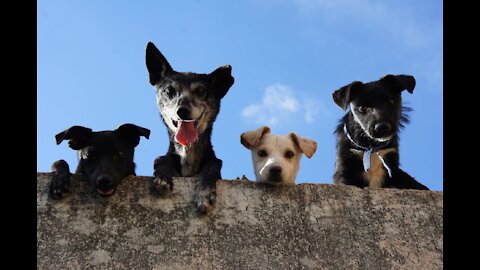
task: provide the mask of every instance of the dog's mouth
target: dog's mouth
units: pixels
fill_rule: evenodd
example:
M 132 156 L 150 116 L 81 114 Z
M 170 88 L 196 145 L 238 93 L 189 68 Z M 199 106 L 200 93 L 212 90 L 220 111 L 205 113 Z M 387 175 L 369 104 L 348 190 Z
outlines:
M 113 194 L 115 191 L 115 189 L 111 188 L 113 189 L 108 189 L 104 190 L 97 188 L 97 193 L 102 196 L 107 197 L 113 195 Z
M 271 185 L 277 185 L 282 183 L 283 181 L 282 182 L 282 178 L 281 176 L 279 177 L 269 177 L 266 182 L 270 184 Z
M 197 129 L 198 129 L 198 124 L 199 122 L 195 120 L 182 120 L 178 121 L 172 120 L 173 125 L 177 128 L 175 136 L 175 140 L 179 143 L 184 146 L 186 146 L 195 141 L 198 137 L 199 133 Z

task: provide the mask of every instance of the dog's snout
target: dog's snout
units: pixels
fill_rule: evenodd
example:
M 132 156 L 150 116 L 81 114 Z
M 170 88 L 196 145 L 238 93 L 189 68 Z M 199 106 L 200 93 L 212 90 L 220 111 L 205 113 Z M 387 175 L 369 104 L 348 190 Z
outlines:
M 112 186 L 113 182 L 113 178 L 107 175 L 99 175 L 101 176 L 97 177 L 97 185 L 100 187 L 108 187 Z
M 183 120 L 190 120 L 190 109 L 186 107 L 180 107 L 177 111 L 177 115 Z
M 385 122 L 383 122 L 375 124 L 374 128 L 377 133 L 382 135 L 390 133 L 391 129 L 391 125 L 389 123 Z
M 282 171 L 282 167 L 278 166 L 275 166 L 271 167 L 269 171 L 271 176 L 274 177 L 279 177 L 281 175 Z

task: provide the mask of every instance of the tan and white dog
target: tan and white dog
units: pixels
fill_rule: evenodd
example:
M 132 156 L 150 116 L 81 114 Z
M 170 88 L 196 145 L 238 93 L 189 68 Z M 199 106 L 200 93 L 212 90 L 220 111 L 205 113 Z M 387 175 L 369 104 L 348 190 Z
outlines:
M 255 130 L 241 133 L 241 144 L 251 150 L 254 170 L 257 182 L 265 182 L 271 184 L 294 184 L 297 173 L 300 167 L 300 161 L 303 153 L 310 159 L 315 152 L 318 144 L 312 140 L 298 136 L 295 132 L 287 135 L 276 135 L 270 134 L 270 128 L 265 125 Z

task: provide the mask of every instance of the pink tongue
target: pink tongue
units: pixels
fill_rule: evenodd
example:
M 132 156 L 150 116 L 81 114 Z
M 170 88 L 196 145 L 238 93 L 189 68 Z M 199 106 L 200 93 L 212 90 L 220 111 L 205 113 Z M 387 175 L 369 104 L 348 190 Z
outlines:
M 192 142 L 197 138 L 198 134 L 194 126 L 194 121 L 187 121 L 189 122 L 183 121 L 179 121 L 179 128 L 175 137 L 176 141 L 185 146 Z

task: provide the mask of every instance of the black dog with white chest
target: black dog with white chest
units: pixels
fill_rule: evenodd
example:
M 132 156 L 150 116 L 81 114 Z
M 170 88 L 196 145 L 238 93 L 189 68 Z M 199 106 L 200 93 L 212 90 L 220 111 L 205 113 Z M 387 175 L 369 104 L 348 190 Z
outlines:
M 173 187 L 173 177 L 200 177 L 199 181 L 196 187 L 194 202 L 197 209 L 200 213 L 206 213 L 216 202 L 216 180 L 221 178 L 222 161 L 216 157 L 211 142 L 211 136 L 213 124 L 220 110 L 220 102 L 234 83 L 234 79 L 231 75 L 231 66 L 227 65 L 218 68 L 210 74 L 200 74 L 188 72 L 180 72 L 174 71 L 166 59 L 153 43 L 149 42 L 146 49 L 146 64 L 149 74 L 150 81 L 156 92 L 157 105 L 163 121 L 167 128 L 170 144 L 166 155 L 158 157 L 154 163 L 154 174 L 153 187 L 163 195 L 167 194 Z
M 337 90 L 333 94 L 333 98 L 336 104 L 344 110 L 350 105 L 350 110 L 341 120 L 336 130 L 337 138 L 337 156 L 335 164 L 334 183 L 339 184 L 353 185 L 359 187 L 377 187 L 407 189 L 418 189 L 429 190 L 426 186 L 421 184 L 408 174 L 399 168 L 399 139 L 398 135 L 400 130 L 408 120 L 406 113 L 410 108 L 402 106 L 401 92 L 406 89 L 409 93 L 413 93 L 416 82 L 413 76 L 405 75 L 387 75 L 379 80 L 367 83 L 356 81 Z
M 98 194 L 105 197 L 113 195 L 117 186 L 123 179 L 129 175 L 135 175 L 134 148 L 139 144 L 140 136 L 145 136 L 148 140 L 151 130 L 131 124 L 124 124 L 112 131 L 101 131 L 93 132 L 92 129 L 81 126 L 74 126 L 56 135 L 56 143 L 59 144 L 64 140 L 68 140 L 69 147 L 77 151 L 79 162 L 75 173 L 83 179 L 87 178 Z M 50 195 L 55 199 L 61 198 L 68 188 L 71 174 L 67 162 L 63 160 L 58 160 L 52 164 L 52 176 L 50 188 Z

